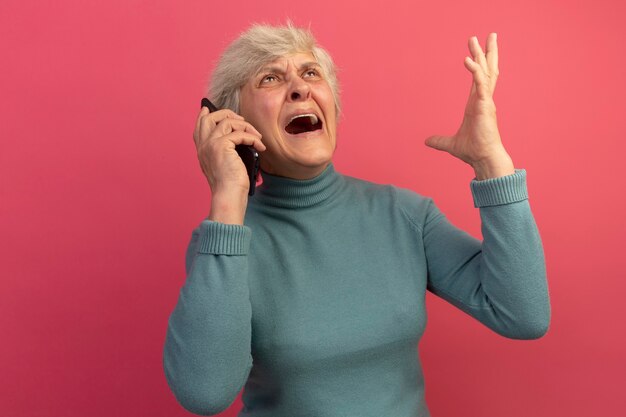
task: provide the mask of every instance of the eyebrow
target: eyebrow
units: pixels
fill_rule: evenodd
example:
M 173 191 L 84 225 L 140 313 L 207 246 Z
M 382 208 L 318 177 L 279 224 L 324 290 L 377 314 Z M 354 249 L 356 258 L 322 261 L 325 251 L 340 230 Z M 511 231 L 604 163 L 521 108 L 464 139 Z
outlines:
M 259 74 L 269 72 L 276 73 L 283 73 L 284 71 L 282 67 L 274 66 L 267 66 L 263 67 L 258 71 L 256 75 L 261 75 Z M 315 67 L 320 67 L 319 63 L 314 61 L 310 61 L 302 64 L 298 67 L 298 71 L 302 71 L 303 69 Z

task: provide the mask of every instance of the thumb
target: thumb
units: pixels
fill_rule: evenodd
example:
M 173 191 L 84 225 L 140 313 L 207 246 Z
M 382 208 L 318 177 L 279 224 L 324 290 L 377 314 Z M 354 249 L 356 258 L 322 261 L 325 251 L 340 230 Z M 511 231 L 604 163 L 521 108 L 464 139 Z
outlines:
M 445 151 L 449 152 L 451 148 L 452 150 L 453 137 L 434 135 L 429 137 L 425 141 L 425 145 L 438 150 Z

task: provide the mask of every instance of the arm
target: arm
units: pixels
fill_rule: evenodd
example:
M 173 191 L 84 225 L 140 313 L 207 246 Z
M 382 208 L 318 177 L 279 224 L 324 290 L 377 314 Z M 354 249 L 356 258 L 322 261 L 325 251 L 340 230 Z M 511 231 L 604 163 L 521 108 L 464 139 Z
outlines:
M 519 169 L 515 174 L 485 181 L 473 181 L 471 185 L 475 203 L 480 209 L 483 239 L 482 243 L 450 224 L 433 204 L 430 208 L 424 226 L 424 242 L 429 274 L 428 287 L 432 292 L 448 301 L 503 336 L 516 339 L 532 339 L 540 337 L 546 333 L 550 320 L 550 306 L 545 271 L 545 264 L 541 240 L 526 197 L 526 172 Z
M 476 37 L 470 38 L 468 46 L 473 58 L 465 57 L 464 65 L 472 74 L 472 85 L 461 126 L 454 136 L 430 136 L 425 145 L 447 152 L 472 166 L 477 178 L 471 183 L 476 207 L 480 208 L 484 242 L 480 242 L 452 226 L 433 205 L 424 224 L 424 243 L 428 261 L 429 289 L 478 319 L 497 332 L 510 338 L 537 338 L 546 333 L 550 318 L 550 308 L 545 275 L 545 266 L 542 245 L 527 199 L 525 171 L 515 171 L 513 163 L 502 143 L 497 124 L 496 111 L 493 95 L 499 73 L 496 33 L 488 35 L 485 54 Z
M 251 307 L 249 297 L 247 256 L 251 235 L 250 229 L 244 226 L 223 224 L 204 220 L 193 233 L 187 252 L 186 263 L 187 277 L 169 321 L 163 356 L 163 364 L 167 382 L 181 405 L 193 413 L 204 415 L 212 415 L 220 413 L 232 403 L 247 380 L 252 365 L 251 348 Z
M 212 113 L 204 106 L 198 116 L 193 136 L 200 165 L 212 191 L 211 211 L 208 218 L 193 233 L 186 254 L 186 282 L 181 290 L 177 304 L 169 320 L 163 355 L 163 365 L 168 384 L 183 407 L 196 414 L 213 415 L 224 411 L 234 400 L 246 381 L 252 366 L 251 347 L 251 308 L 248 283 L 248 253 L 252 231 L 243 225 L 249 183 L 245 167 L 235 148 L 239 144 L 254 146 L 259 152 L 265 149 L 259 132 L 240 116 L 229 110 L 220 110 Z

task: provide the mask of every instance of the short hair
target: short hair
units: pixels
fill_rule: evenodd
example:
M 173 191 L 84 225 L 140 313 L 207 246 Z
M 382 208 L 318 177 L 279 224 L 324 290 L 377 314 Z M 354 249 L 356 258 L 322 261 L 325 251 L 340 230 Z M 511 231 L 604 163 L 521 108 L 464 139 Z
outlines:
M 339 85 L 336 74 L 336 68 L 329 53 L 319 45 L 309 29 L 295 27 L 288 21 L 286 26 L 273 26 L 265 24 L 254 24 L 230 44 L 223 53 L 214 70 L 208 89 L 208 94 L 218 108 L 227 108 L 239 113 L 240 88 L 265 65 L 275 60 L 290 54 L 300 52 L 312 54 L 320 66 L 324 76 L 330 87 L 334 98 L 337 116 L 340 112 Z

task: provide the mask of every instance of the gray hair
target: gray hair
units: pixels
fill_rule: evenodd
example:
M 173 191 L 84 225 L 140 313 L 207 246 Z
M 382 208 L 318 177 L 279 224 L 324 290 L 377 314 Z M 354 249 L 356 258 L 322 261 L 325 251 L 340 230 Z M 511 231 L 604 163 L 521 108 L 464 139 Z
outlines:
M 319 46 L 310 30 L 293 26 L 291 22 L 287 22 L 287 26 L 272 26 L 264 24 L 255 24 L 242 34 L 227 47 L 218 62 L 212 76 L 208 89 L 208 93 L 212 100 L 218 108 L 227 108 L 239 113 L 239 93 L 241 87 L 265 65 L 277 59 L 293 53 L 302 52 L 312 54 L 320 66 L 333 94 L 338 116 L 340 111 L 339 84 L 336 75 L 336 68 L 328 52 Z

